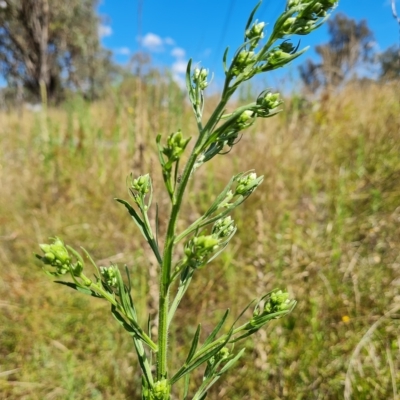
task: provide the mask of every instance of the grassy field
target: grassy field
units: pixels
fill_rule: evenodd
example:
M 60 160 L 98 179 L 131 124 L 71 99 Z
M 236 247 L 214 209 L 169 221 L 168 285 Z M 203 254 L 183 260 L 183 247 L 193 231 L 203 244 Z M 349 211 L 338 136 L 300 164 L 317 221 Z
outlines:
M 312 103 L 293 98 L 286 102 L 285 111 L 272 119 L 257 122 L 228 156 L 218 157 L 201 169 L 192 181 L 181 222 L 183 227 L 204 211 L 233 174 L 252 169 L 266 177 L 262 185 L 234 215 L 239 231 L 224 254 L 198 274 L 177 315 L 171 338 L 172 360 L 183 359 L 197 323 L 203 321 L 204 333 L 210 330 L 228 306 L 236 316 L 249 300 L 275 288 L 286 288 L 299 302 L 291 316 L 273 322 L 246 343 L 247 355 L 210 393 L 209 399 L 257 400 L 278 399 L 400 399 L 400 111 L 399 86 L 354 86 Z M 156 134 L 166 135 L 180 128 L 186 133 L 195 135 L 195 124 L 185 97 L 170 83 L 141 85 L 133 82 L 131 89 L 109 94 L 108 100 L 90 106 L 77 98 L 56 109 L 49 109 L 47 115 L 25 112 L 0 113 L 0 399 L 54 400 L 59 399 L 140 399 L 140 377 L 131 340 L 114 322 L 106 304 L 57 285 L 44 275 L 33 255 L 47 238 L 56 235 L 74 247 L 84 246 L 101 265 L 126 263 L 132 272 L 134 295 L 144 323 L 148 313 L 155 316 L 157 269 L 136 227 L 114 197 L 128 198 L 124 180 L 128 174 L 151 173 L 160 210 L 161 232 L 165 231 L 165 211 L 168 206 L 155 151 Z

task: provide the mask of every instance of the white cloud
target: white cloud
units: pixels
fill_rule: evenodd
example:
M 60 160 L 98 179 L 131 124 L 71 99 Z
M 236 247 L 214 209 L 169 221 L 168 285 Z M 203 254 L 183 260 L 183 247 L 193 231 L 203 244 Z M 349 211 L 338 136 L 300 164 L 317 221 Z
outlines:
M 171 38 L 170 37 L 166 37 L 164 40 L 165 44 L 173 46 L 174 44 L 175 46 L 175 41 Z
M 113 32 L 111 26 L 105 25 L 99 25 L 98 28 L 98 33 L 101 38 L 104 37 L 111 36 Z
M 151 51 L 161 51 L 163 50 L 162 45 L 163 47 L 163 39 L 159 36 L 153 33 L 147 33 L 141 40 L 141 44 L 146 48 Z
M 171 52 L 171 55 L 179 59 L 184 58 L 186 53 L 185 50 L 179 47 L 175 47 Z
M 183 60 L 178 60 L 172 64 L 172 70 L 174 74 L 184 74 L 186 73 L 187 65 L 187 61 Z
M 116 54 L 123 55 L 129 55 L 131 54 L 131 50 L 127 47 L 120 47 L 122 48 L 118 48 L 114 49 L 114 53 Z

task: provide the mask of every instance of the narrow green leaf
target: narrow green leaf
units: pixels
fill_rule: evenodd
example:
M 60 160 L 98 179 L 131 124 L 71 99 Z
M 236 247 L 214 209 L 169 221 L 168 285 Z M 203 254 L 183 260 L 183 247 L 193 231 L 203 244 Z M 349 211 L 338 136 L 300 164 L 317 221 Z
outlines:
M 137 339 L 144 340 L 144 339 L 141 333 L 137 328 L 135 325 L 130 325 L 117 310 L 117 308 L 113 305 L 111 305 L 111 311 L 114 317 L 123 328 L 132 336 Z
M 191 81 L 191 71 L 192 59 L 189 59 L 187 66 L 186 73 L 185 81 L 187 90 L 188 90 L 189 98 L 193 106 L 195 100 L 193 94 L 193 89 Z
M 207 217 L 216 211 L 221 203 L 226 197 L 227 194 L 231 188 L 233 183 L 238 177 L 240 175 L 235 175 L 237 176 L 232 177 L 229 182 L 223 190 L 217 197 L 210 207 L 209 208 L 205 213 L 203 218 Z
M 227 58 L 229 50 L 229 48 L 228 46 L 225 50 L 224 54 L 223 55 L 223 67 L 225 74 L 227 74 L 229 70 L 228 71 L 227 64 Z
M 262 2 L 260 0 L 259 2 L 254 8 L 250 15 L 246 25 L 245 30 L 247 30 L 250 26 L 253 20 L 255 14 L 257 10 L 260 6 Z M 243 41 L 246 41 L 246 37 L 245 40 Z
M 127 201 L 120 199 L 116 198 L 115 200 L 120 203 L 124 205 L 127 209 L 129 213 L 139 228 L 141 232 L 146 239 L 147 241 L 148 237 L 148 233 L 146 231 L 146 227 L 143 221 L 140 217 L 136 211 Z
M 159 210 L 158 203 L 156 203 L 156 212 L 155 221 L 156 234 L 155 236 L 157 248 L 159 245 L 159 239 L 158 241 L 159 235 Z
M 183 400 L 186 400 L 188 395 L 189 390 L 190 378 L 190 374 L 188 374 L 185 376 L 184 385 L 184 389 Z
M 83 247 L 81 247 L 82 250 L 85 254 L 88 259 L 95 268 L 97 272 L 99 275 L 100 277 L 101 275 L 101 274 L 98 267 L 97 266 L 97 265 L 87 250 Z M 68 245 L 67 247 L 69 247 Z
M 131 290 L 131 284 L 130 275 L 127 265 L 125 265 L 125 270 L 127 277 L 128 281 L 128 284 L 127 289 L 129 293 Z
M 224 324 L 229 314 L 230 310 L 228 308 L 221 320 L 208 337 L 202 346 L 201 346 L 202 348 L 206 346 L 212 342 Z
M 104 297 L 100 295 L 94 291 L 88 288 L 84 287 L 82 287 L 74 283 L 70 282 L 59 281 L 55 281 L 55 283 L 56 283 L 67 286 L 84 294 L 92 296 L 93 297 L 102 298 Z
M 194 361 L 189 365 L 185 365 L 171 378 L 170 383 L 172 385 L 185 375 L 192 371 L 218 353 L 226 344 L 229 340 L 232 334 L 233 330 L 231 329 L 224 340 L 209 351 Z
M 199 324 L 195 333 L 190 350 L 188 354 L 187 358 L 185 362 L 187 364 L 191 361 L 196 351 L 198 345 L 201 329 L 201 324 Z
M 76 258 L 83 264 L 81 265 L 84 265 L 84 261 L 80 254 L 74 249 L 68 245 L 66 245 L 66 247 L 69 251 L 73 253 Z
M 153 385 L 153 379 L 151 371 L 151 365 L 149 362 L 145 352 L 142 344 L 140 340 L 133 338 L 134 343 L 135 347 L 137 353 L 140 366 L 143 373 L 143 376 L 150 387 Z

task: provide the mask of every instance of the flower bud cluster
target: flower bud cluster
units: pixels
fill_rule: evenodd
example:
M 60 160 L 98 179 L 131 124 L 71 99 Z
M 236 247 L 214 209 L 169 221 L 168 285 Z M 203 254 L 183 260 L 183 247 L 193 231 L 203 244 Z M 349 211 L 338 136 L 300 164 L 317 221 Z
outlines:
M 181 130 L 178 131 L 168 136 L 167 142 L 167 146 L 164 146 L 162 150 L 163 154 L 168 158 L 167 164 L 166 162 L 165 167 L 169 171 L 172 167 L 172 163 L 177 161 L 183 153 L 190 139 L 184 139 Z
M 207 79 L 208 75 L 208 70 L 204 68 L 195 68 L 195 69 L 193 73 L 192 78 L 194 85 L 200 89 L 200 90 L 204 90 L 208 85 Z
M 328 17 L 328 12 L 337 5 L 337 0 L 322 0 L 318 1 L 312 0 L 289 0 L 287 4 L 287 12 L 293 11 L 292 16 L 286 19 L 280 29 L 279 36 L 280 37 L 293 34 L 305 35 L 316 29 L 320 24 L 320 19 Z
M 266 295 L 259 301 L 254 310 L 252 319 L 246 325 L 245 330 L 251 331 L 255 331 L 259 329 L 269 321 L 273 319 L 277 319 L 282 317 L 288 313 L 295 307 L 296 301 L 289 299 L 289 294 L 281 290 L 277 290 L 270 293 Z
M 213 227 L 210 235 L 204 235 L 196 236 L 189 240 L 185 247 L 185 259 L 184 263 L 194 268 L 198 268 L 208 262 L 211 256 L 218 250 L 226 245 L 232 237 L 236 231 L 236 227 L 232 219 L 229 215 L 228 217 L 222 218 L 216 221 Z
M 246 196 L 253 192 L 259 185 L 262 181 L 263 180 L 263 176 L 259 177 L 257 177 L 256 173 L 252 172 L 250 173 L 245 175 L 239 178 L 238 181 L 235 191 L 234 195 L 239 195 Z
M 249 110 L 245 110 L 237 119 L 235 124 L 235 128 L 239 131 L 247 128 L 253 124 L 255 115 L 253 111 Z
M 268 314 L 272 314 L 280 311 L 284 311 L 290 309 L 292 305 L 292 303 L 290 299 L 289 298 L 289 293 L 288 293 L 281 290 L 271 293 L 270 298 L 265 302 L 264 307 L 264 312 Z
M 269 91 L 261 93 L 256 102 L 257 105 L 255 109 L 258 117 L 265 117 L 263 118 L 269 117 L 275 114 L 281 110 L 276 109 L 284 102 L 280 98 L 280 93 L 273 93 Z
M 100 272 L 106 284 L 111 287 L 116 287 L 118 282 L 117 278 L 119 271 L 118 272 L 116 265 L 112 265 L 108 267 L 100 267 Z
M 79 260 L 74 263 L 72 261 L 67 248 L 65 246 L 62 240 L 56 237 L 54 239 L 52 244 L 41 244 L 39 245 L 41 249 L 44 254 L 43 256 L 37 255 L 35 256 L 39 259 L 45 264 L 54 267 L 56 271 L 52 274 L 57 275 L 63 275 L 67 273 L 67 272 L 71 272 L 74 276 L 79 277 L 81 276 L 83 269 L 83 263 Z
M 166 400 L 170 398 L 170 388 L 168 382 L 168 380 L 164 379 L 163 378 L 162 380 L 155 382 L 151 392 L 151 396 L 150 399 L 153 400 Z
M 209 359 L 207 363 L 209 366 L 213 366 L 215 364 L 225 360 L 229 358 L 230 354 L 230 351 L 228 347 L 223 347 L 218 353 Z
M 251 45 L 255 47 L 261 39 L 264 38 L 264 30 L 265 24 L 266 23 L 262 22 L 255 21 L 251 27 L 245 31 L 245 35 L 246 39 L 247 39 L 254 42 L 255 43 Z
M 149 174 L 144 174 L 146 175 L 142 175 L 135 179 L 134 180 L 131 174 L 131 180 L 129 190 L 130 193 L 135 202 L 142 211 L 147 211 L 151 203 L 152 194 L 152 190 L 151 179 Z M 145 198 L 147 193 L 151 192 L 150 193 L 150 199 L 146 205 L 145 203 Z
M 151 187 L 150 178 L 149 174 L 145 174 L 147 175 L 142 175 L 135 179 L 131 179 L 131 188 L 130 188 L 132 193 L 136 193 L 142 196 L 145 196 L 149 191 Z
M 240 51 L 236 58 L 232 67 L 232 71 L 233 75 L 237 76 L 244 72 L 247 67 L 250 67 L 254 65 L 256 61 L 255 59 L 255 55 L 254 51 L 243 50 L 241 51 Z
M 285 41 L 267 53 L 267 57 L 266 60 L 268 65 L 276 68 L 284 64 L 292 59 L 298 49 L 289 41 Z
M 214 253 L 219 247 L 219 239 L 211 235 L 203 235 L 194 237 L 187 243 L 184 250 L 186 258 L 185 263 L 193 268 L 197 268 L 206 263 L 210 255 Z
M 55 237 L 53 244 L 41 244 L 39 245 L 44 254 L 41 259 L 45 264 L 50 266 L 55 267 L 58 274 L 64 274 L 69 271 L 69 267 L 71 262 L 71 259 L 66 248 L 61 240 Z
M 229 216 L 226 217 L 218 220 L 217 220 L 212 229 L 212 235 L 217 238 L 221 239 L 225 239 L 228 238 L 234 234 L 236 230 L 233 219 Z

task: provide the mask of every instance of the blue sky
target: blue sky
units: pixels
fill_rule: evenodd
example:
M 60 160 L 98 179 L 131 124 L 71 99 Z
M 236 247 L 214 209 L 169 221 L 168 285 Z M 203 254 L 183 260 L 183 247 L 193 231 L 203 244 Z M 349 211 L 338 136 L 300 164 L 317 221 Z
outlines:
M 221 76 L 221 60 L 224 49 L 229 45 L 232 54 L 243 38 L 243 30 L 250 12 L 257 2 L 252 0 L 204 0 L 200 2 L 193 0 L 173 0 L 169 1 L 151 0 L 102 0 L 98 8 L 99 13 L 104 19 L 100 30 L 103 44 L 114 52 L 115 61 L 125 64 L 135 52 L 144 51 L 150 55 L 154 66 L 171 68 L 176 77 L 182 77 L 189 57 L 214 73 L 217 79 Z M 399 28 L 391 13 L 390 0 L 340 0 L 338 8 L 333 12 L 343 12 L 348 16 L 357 20 L 366 19 L 370 28 L 375 33 L 377 50 L 383 50 L 399 41 Z M 312 49 L 315 45 L 326 42 L 328 38 L 326 26 L 301 39 L 301 47 L 311 46 L 310 50 L 284 72 L 296 80 L 297 66 L 307 58 L 315 56 Z M 256 15 L 257 20 L 272 24 L 285 6 L 286 0 L 264 0 Z M 279 80 L 283 76 L 278 71 L 272 79 Z M 397 0 L 397 8 L 400 14 L 400 0 Z

